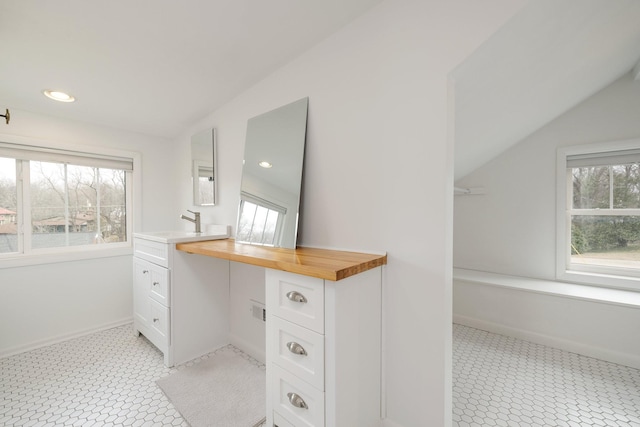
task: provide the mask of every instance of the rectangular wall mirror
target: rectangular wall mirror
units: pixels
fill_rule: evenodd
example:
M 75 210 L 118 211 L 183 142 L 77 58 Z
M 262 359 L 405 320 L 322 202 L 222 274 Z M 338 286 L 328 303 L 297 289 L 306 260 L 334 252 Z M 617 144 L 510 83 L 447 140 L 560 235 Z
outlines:
M 215 129 L 208 129 L 191 136 L 191 143 L 192 176 L 194 205 L 199 206 L 214 206 L 216 199 L 216 186 L 217 182 L 216 159 L 216 150 Z
M 242 175 L 240 201 L 236 237 L 236 241 L 267 246 L 296 248 L 298 220 L 306 134 L 308 98 L 304 98 L 248 120 Z

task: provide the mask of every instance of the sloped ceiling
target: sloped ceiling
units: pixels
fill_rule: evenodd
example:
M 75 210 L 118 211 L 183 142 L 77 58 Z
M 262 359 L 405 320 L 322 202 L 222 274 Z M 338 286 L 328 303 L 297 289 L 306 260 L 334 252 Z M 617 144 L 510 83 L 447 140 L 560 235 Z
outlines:
M 633 69 L 640 59 L 640 0 L 534 0 L 529 3 L 454 71 L 455 87 L 455 180 L 462 178 L 563 113 Z
M 151 135 L 173 137 L 198 120 L 380 2 L 382 0 L 333 0 L 311 1 L 289 0 L 121 0 L 99 1 L 75 0 L 8 0 L 0 2 L 0 109 L 11 108 L 105 125 Z M 74 104 L 62 104 L 46 99 L 41 93 L 44 89 L 66 90 L 78 99 Z

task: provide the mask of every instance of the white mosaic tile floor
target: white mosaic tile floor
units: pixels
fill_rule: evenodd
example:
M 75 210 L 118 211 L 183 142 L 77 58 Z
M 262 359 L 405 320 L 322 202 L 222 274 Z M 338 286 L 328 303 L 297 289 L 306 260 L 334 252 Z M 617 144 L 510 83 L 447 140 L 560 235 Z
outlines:
M 188 426 L 157 385 L 156 380 L 207 358 L 215 352 L 174 368 L 165 368 L 162 353 L 142 336 L 134 336 L 131 325 L 126 325 L 6 358 L 0 360 L 0 426 Z M 258 362 L 236 348 L 232 347 L 240 355 L 260 366 Z
M 582 427 L 587 426 L 640 427 L 640 374 L 639 370 L 512 338 L 454 324 L 453 357 L 453 427 L 484 426 L 524 427 L 533 426 L 560 426 Z
M 453 413 L 454 427 L 485 426 L 519 427 L 538 426 L 585 426 L 640 427 L 640 371 L 547 347 L 454 324 L 454 356 Z M 164 368 L 162 354 L 143 337 L 134 337 L 130 324 L 120 327 L 2 359 L 0 359 L 0 426 L 188 426 L 155 383 L 157 379 L 209 357 L 209 355 L 173 369 Z

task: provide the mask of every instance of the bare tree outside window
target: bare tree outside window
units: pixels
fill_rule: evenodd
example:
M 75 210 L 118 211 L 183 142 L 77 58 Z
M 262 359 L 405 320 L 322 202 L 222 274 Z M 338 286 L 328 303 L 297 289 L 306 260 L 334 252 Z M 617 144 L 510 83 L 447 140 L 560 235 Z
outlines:
M 56 254 L 68 259 L 91 257 L 111 256 L 115 253 L 124 253 L 130 249 L 130 227 L 133 198 L 131 192 L 134 179 L 134 165 L 137 157 L 134 153 L 116 152 L 103 153 L 98 148 L 95 153 L 61 148 L 35 146 L 0 141 L 0 258 L 8 260 L 17 265 L 27 262 L 39 262 L 41 258 Z
M 640 218 L 635 210 L 640 209 L 640 166 L 636 163 L 589 167 L 577 167 L 571 169 L 572 177 L 571 246 L 571 261 L 575 263 L 632 268 L 640 268 Z
M 72 246 L 126 241 L 125 171 L 120 170 L 36 161 L 30 161 L 31 183 L 31 206 L 32 248 Z
M 0 157 L 0 254 L 7 253 L 13 253 L 18 251 L 17 226 L 18 207 L 17 200 L 16 171 L 16 164 L 15 159 L 11 158 Z

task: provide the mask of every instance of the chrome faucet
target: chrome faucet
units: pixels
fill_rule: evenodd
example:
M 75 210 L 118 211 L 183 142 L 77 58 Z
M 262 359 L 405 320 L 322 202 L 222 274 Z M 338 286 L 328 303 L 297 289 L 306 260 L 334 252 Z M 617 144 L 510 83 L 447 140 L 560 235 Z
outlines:
M 187 211 L 194 214 L 196 218 L 190 218 L 184 215 L 181 215 L 180 218 L 194 223 L 195 225 L 195 232 L 197 233 L 201 233 L 201 227 L 200 212 L 196 212 L 188 210 Z

